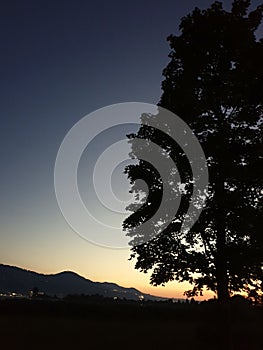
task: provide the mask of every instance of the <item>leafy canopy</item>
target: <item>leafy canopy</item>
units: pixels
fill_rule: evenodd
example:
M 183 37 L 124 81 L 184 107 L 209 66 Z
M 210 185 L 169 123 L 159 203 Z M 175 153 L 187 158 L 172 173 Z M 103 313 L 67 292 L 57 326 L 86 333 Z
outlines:
M 137 196 L 137 201 L 127 208 L 133 213 L 124 221 L 123 226 L 133 245 L 131 258 L 136 258 L 135 268 L 144 272 L 151 271 L 151 284 L 158 285 L 174 280 L 190 282 L 194 288 L 186 293 L 188 296 L 202 294 L 204 287 L 220 294 L 225 287 L 225 294 L 243 291 L 255 296 L 262 291 L 263 257 L 263 243 L 261 223 L 262 211 L 262 165 L 263 69 L 263 39 L 257 40 L 255 33 L 261 22 L 263 5 L 248 14 L 249 0 L 235 0 L 229 13 L 223 9 L 222 3 L 216 2 L 206 10 L 195 8 L 193 12 L 182 19 L 180 26 L 180 36 L 171 35 L 167 38 L 171 49 L 169 56 L 170 62 L 163 72 L 164 78 L 162 85 L 163 92 L 159 105 L 175 113 L 189 125 L 199 140 L 206 155 L 209 172 L 209 192 L 206 205 L 199 219 L 189 232 L 182 232 L 181 228 L 188 206 L 192 191 L 194 179 L 188 161 L 179 146 L 167 136 L 156 129 L 147 127 L 147 119 L 153 116 L 142 116 L 143 124 L 136 135 L 129 135 L 132 151 L 131 156 L 136 158 L 137 151 L 136 138 L 145 139 L 145 147 L 149 147 L 149 141 L 156 143 L 168 152 L 180 171 L 184 190 L 180 207 L 174 219 L 164 231 L 147 242 L 140 244 L 140 236 L 148 233 L 140 231 L 140 223 L 151 218 L 162 200 L 162 183 L 158 171 L 145 161 L 126 167 L 126 172 L 132 184 L 132 190 Z M 140 197 L 141 189 L 133 182 L 140 177 L 148 184 L 149 194 L 143 205 Z

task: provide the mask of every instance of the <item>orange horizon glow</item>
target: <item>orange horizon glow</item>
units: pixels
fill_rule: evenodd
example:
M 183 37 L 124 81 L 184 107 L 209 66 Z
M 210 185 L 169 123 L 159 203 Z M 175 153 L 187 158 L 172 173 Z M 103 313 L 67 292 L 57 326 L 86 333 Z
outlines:
M 186 283 L 169 282 L 165 287 L 160 286 L 156 287 L 150 285 L 150 273 L 146 274 L 140 272 L 134 268 L 135 260 L 129 261 L 130 253 L 129 249 L 121 250 L 108 249 L 93 245 L 81 238 L 70 229 L 65 223 L 63 217 L 60 217 L 56 224 L 52 223 L 52 227 L 47 227 L 45 219 L 45 225 L 38 225 L 38 229 L 35 235 L 29 235 L 28 232 L 35 231 L 35 223 L 31 221 L 17 223 L 9 222 L 9 226 L 3 239 L 0 247 L 1 263 L 14 266 L 44 274 L 53 274 L 64 271 L 72 271 L 82 276 L 95 282 L 111 282 L 127 288 L 131 287 L 135 288 L 144 293 L 167 298 L 186 298 L 183 294 L 185 290 L 189 290 L 192 287 Z M 209 292 L 205 292 L 203 297 L 196 297 L 195 300 L 202 300 L 214 297 L 214 293 Z
M 165 286 L 157 286 L 137 284 L 136 281 L 128 283 L 123 283 L 120 281 L 101 279 L 93 279 L 88 275 L 77 270 L 68 268 L 64 269 L 55 270 L 36 268 L 38 267 L 33 268 L 32 266 L 25 264 L 20 265 L 8 262 L 0 262 L 3 264 L 13 266 L 30 271 L 46 275 L 51 275 L 59 273 L 65 271 L 71 271 L 77 273 L 78 275 L 94 282 L 101 282 L 99 283 L 108 282 L 115 283 L 121 287 L 138 289 L 140 292 L 154 296 L 172 299 L 188 299 L 183 295 L 184 291 L 190 289 L 190 285 L 185 283 L 171 282 Z M 214 297 L 215 294 L 210 291 L 206 291 L 203 296 L 198 296 L 193 299 L 200 301 L 209 299 Z

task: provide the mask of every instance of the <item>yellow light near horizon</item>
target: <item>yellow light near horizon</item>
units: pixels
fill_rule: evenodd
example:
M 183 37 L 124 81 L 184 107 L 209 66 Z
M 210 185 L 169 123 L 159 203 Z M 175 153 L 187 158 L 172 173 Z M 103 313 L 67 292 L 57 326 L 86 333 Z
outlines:
M 124 287 L 133 287 L 144 293 L 170 298 L 184 298 L 183 291 L 190 289 L 188 284 L 181 284 L 174 282 L 170 282 L 164 287 L 160 286 L 154 287 L 149 284 L 150 274 L 144 274 L 134 269 L 135 261 L 128 261 L 130 254 L 129 249 L 125 250 L 108 249 L 93 245 L 76 235 L 66 224 L 62 232 L 59 223 L 51 244 L 45 232 L 50 230 L 46 227 L 39 227 L 37 235 L 33 236 L 27 237 L 27 230 L 32 230 L 29 222 L 24 228 L 20 226 L 20 233 L 23 237 L 23 240 L 14 235 L 6 235 L 0 247 L 1 263 L 12 265 L 45 274 L 54 274 L 62 271 L 69 270 L 75 272 L 84 277 L 93 281 L 104 282 L 112 282 Z M 206 292 L 203 298 L 195 298 L 199 300 L 212 298 L 214 293 Z M 52 230 L 54 230 L 54 224 L 52 224 Z M 16 243 L 19 238 L 19 245 Z

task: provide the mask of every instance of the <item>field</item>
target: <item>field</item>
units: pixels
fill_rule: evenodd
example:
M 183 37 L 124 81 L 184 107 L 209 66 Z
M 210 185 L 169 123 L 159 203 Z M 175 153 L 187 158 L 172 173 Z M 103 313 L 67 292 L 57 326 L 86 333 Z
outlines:
M 0 340 L 2 349 L 103 349 L 107 348 L 112 349 L 196 349 L 263 350 L 263 309 L 245 305 L 220 306 L 213 303 L 193 304 L 150 303 L 128 302 L 89 302 L 84 303 L 69 301 L 4 300 L 0 302 Z

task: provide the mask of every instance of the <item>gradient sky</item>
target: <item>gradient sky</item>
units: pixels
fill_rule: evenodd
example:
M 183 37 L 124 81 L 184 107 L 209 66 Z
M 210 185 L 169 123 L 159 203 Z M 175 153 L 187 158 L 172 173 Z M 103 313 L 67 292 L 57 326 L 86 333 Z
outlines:
M 82 117 L 99 108 L 115 103 L 133 101 L 157 104 L 161 94 L 162 70 L 168 62 L 169 48 L 165 38 L 171 33 L 177 33 L 181 17 L 187 14 L 196 6 L 206 9 L 213 1 L 208 0 L 194 1 L 161 0 L 93 1 L 10 0 L 1 5 L 0 20 L 1 118 L 0 141 L 1 156 L 0 209 L 0 262 L 46 273 L 54 273 L 64 270 L 71 270 L 95 281 L 112 281 L 124 286 L 132 286 L 149 293 L 172 297 L 181 297 L 186 287 L 171 282 L 165 287 L 149 287 L 149 276 L 134 270 L 134 262 L 128 261 L 129 251 L 102 248 L 85 241 L 73 231 L 64 219 L 58 207 L 54 191 L 54 164 L 59 146 L 69 129 Z M 226 9 L 230 9 L 231 1 L 225 1 Z M 262 1 L 252 1 L 253 7 Z

